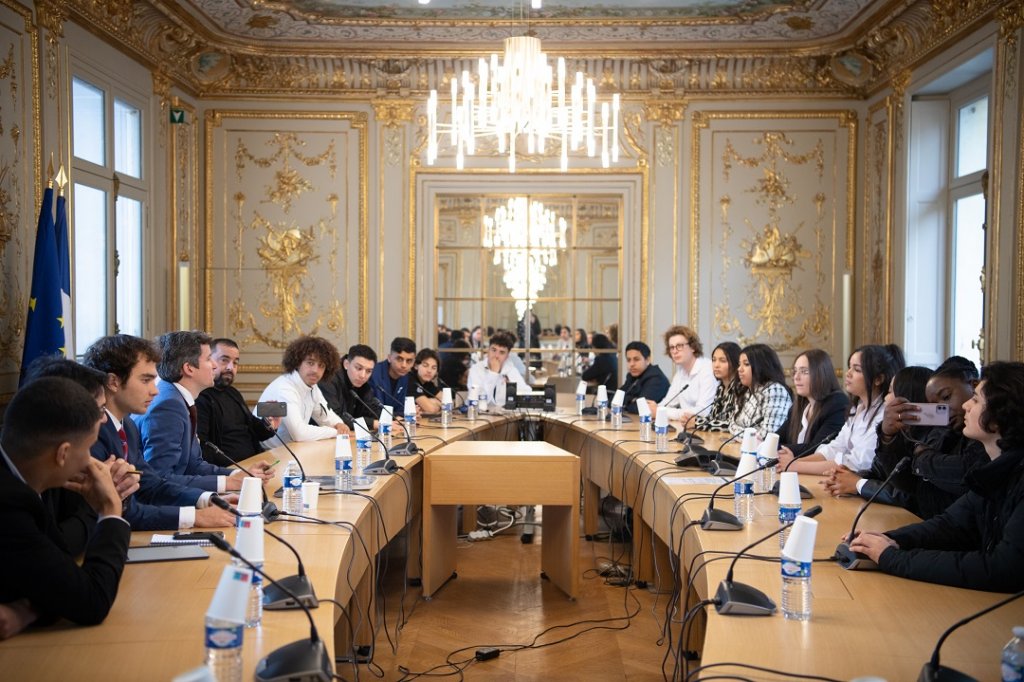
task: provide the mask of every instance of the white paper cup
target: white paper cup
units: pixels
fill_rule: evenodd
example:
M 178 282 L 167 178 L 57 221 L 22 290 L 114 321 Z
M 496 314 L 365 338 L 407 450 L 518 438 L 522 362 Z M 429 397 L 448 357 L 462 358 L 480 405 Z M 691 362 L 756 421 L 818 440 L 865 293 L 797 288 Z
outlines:
M 585 395 L 587 391 L 587 381 L 579 381 L 576 391 L 576 395 Z
M 779 437 L 777 433 L 769 433 L 757 449 L 759 459 L 770 459 L 778 457 L 779 443 Z
M 744 452 L 740 458 L 736 473 L 736 478 L 739 479 L 749 476 L 757 467 L 757 461 L 755 456 L 748 452 Z
M 800 505 L 801 501 L 798 476 L 797 472 L 784 472 L 780 475 L 779 482 L 779 492 L 778 501 L 779 505 Z
M 235 547 L 239 554 L 254 564 L 261 564 L 264 560 L 264 535 L 263 531 L 264 521 L 263 517 L 259 515 L 242 517 L 238 520 L 238 524 L 235 542 Z
M 248 568 L 240 567 L 229 564 L 225 566 L 206 614 L 208 618 L 239 624 L 245 623 L 250 591 L 252 583 L 252 571 Z
M 621 407 L 624 402 L 625 393 L 621 389 L 616 391 L 611 401 L 612 405 L 615 405 Z
M 320 483 L 315 481 L 307 481 L 302 484 L 302 504 L 304 512 L 313 512 L 317 510 L 318 506 L 318 501 L 320 489 Z
M 782 551 L 783 557 L 800 562 L 813 562 L 813 557 L 816 533 L 818 524 L 815 519 L 803 516 L 798 516 L 790 531 L 788 539 Z
M 607 403 L 608 401 L 607 388 L 604 384 L 597 386 L 597 402 L 600 403 L 602 402 Z
M 242 482 L 237 509 L 243 514 L 261 514 L 263 502 L 262 487 L 263 482 L 262 479 L 251 477 L 245 477 Z

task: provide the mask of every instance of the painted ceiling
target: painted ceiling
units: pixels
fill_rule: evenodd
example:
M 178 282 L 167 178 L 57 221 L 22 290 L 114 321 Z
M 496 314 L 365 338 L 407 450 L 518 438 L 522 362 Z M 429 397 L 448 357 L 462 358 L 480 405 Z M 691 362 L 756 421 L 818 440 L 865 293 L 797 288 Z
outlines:
M 261 45 L 274 49 L 319 50 L 334 45 L 341 53 L 400 47 L 411 52 L 475 48 L 488 51 L 504 38 L 531 30 L 547 44 L 593 53 L 675 49 L 708 49 L 729 44 L 775 48 L 818 45 L 843 39 L 869 23 L 874 10 L 891 4 L 886 0 L 645 0 L 595 3 L 584 0 L 545 0 L 543 10 L 529 10 L 529 2 L 490 0 L 434 0 L 423 6 L 415 0 L 380 2 L 361 0 L 179 0 L 175 10 L 184 20 L 197 23 L 229 45 Z

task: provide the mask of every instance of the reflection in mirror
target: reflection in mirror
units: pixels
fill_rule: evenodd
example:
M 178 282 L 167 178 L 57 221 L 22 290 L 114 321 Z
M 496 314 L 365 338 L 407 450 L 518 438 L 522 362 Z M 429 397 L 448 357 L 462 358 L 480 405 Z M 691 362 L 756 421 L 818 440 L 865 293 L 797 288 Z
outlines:
M 621 312 L 621 246 L 622 222 L 621 197 L 604 195 L 438 195 L 435 205 L 436 223 L 435 295 L 438 326 L 454 329 L 484 325 L 484 345 L 487 328 L 511 330 L 517 337 L 517 347 L 534 371 L 549 375 L 578 373 L 581 355 L 571 333 L 578 328 L 589 334 L 617 329 Z

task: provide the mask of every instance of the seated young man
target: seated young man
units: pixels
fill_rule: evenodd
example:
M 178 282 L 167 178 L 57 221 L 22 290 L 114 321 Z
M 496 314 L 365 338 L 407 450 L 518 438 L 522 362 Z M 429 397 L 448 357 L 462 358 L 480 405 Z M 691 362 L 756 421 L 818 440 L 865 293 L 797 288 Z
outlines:
M 902 577 L 965 588 L 1002 592 L 1015 592 L 1024 588 L 1024 478 L 1024 362 L 994 362 L 984 368 L 976 392 L 964 405 L 964 436 L 982 443 L 991 461 L 969 470 L 965 480 L 968 491 L 944 512 L 925 521 L 883 533 L 862 531 L 850 542 L 850 548 L 869 557 L 885 572 Z
M 312 336 L 302 336 L 289 343 L 282 357 L 283 374 L 274 379 L 261 394 L 259 402 L 284 402 L 287 406 L 287 415 L 282 418 L 275 437 L 262 442 L 264 446 L 270 448 L 280 446 L 280 441 L 311 441 L 333 438 L 342 433 L 350 433 L 349 429 L 338 415 L 329 406 L 318 384 L 323 377 L 336 371 L 339 365 L 339 356 L 336 347 L 324 338 Z
M 75 383 L 63 377 L 44 377 L 28 384 L 15 395 L 4 414 L 4 428 L 0 437 L 0 519 L 0 603 L 5 604 L 3 633 L 10 636 L 33 622 L 45 624 L 64 618 L 83 626 L 103 622 L 114 602 L 127 553 L 131 527 L 121 517 L 121 500 L 110 474 L 110 464 L 92 458 L 88 449 L 96 439 L 103 415 L 93 395 Z M 42 492 L 63 486 L 82 495 L 99 517 L 80 564 L 62 548 L 57 526 L 41 498 Z
M 375 397 L 381 404 L 391 407 L 394 414 L 399 415 L 404 411 L 405 398 L 410 395 L 409 388 L 410 372 L 414 364 L 417 348 L 415 342 L 411 339 L 403 337 L 396 337 L 391 343 L 389 356 L 379 363 L 374 368 L 369 382 Z
M 513 337 L 505 332 L 497 332 L 490 337 L 486 356 L 470 368 L 467 383 L 470 388 L 475 387 L 478 396 L 485 397 L 487 401 L 500 407 L 504 405 L 506 394 L 505 386 L 510 383 L 516 383 L 518 392 L 523 393 L 529 391 L 530 387 L 520 373 L 509 360 L 509 354 L 515 343 Z
M 377 362 L 377 355 L 373 349 L 363 344 L 357 344 L 350 347 L 336 372 L 326 375 L 319 384 L 328 408 L 341 417 L 349 429 L 353 429 L 355 419 L 362 417 L 371 430 L 377 428 L 383 407 L 374 394 L 370 381 Z M 404 403 L 399 409 L 393 411 L 394 417 L 401 417 L 404 411 Z
M 624 411 L 636 414 L 638 410 L 636 404 L 638 400 L 650 401 L 656 404 L 666 397 L 670 384 L 668 378 L 660 368 L 651 362 L 651 348 L 639 340 L 628 343 L 625 350 L 625 357 L 628 375 L 621 387 L 625 394 L 624 403 Z

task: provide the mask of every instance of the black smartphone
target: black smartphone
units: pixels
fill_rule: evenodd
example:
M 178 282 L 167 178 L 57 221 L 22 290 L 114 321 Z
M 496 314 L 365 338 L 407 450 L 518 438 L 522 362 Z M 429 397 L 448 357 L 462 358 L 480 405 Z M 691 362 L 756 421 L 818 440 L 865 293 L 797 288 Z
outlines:
M 224 535 L 223 531 L 204 531 L 202 532 L 175 532 L 173 536 L 175 540 L 209 540 L 213 535 L 223 539 Z
M 261 418 L 278 417 L 285 417 L 287 414 L 287 403 L 283 402 L 257 402 L 256 411 L 257 416 Z

